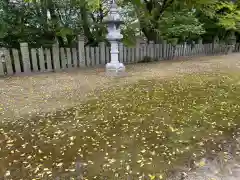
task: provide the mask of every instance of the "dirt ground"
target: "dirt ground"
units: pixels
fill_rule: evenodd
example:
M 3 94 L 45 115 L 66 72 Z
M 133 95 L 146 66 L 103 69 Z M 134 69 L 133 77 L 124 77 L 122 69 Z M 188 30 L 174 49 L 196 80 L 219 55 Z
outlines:
M 200 72 L 233 71 L 238 71 L 240 67 L 240 54 L 231 54 L 233 55 L 221 56 L 212 56 L 197 58 L 187 58 L 180 60 L 174 60 L 160 61 L 155 63 L 127 65 L 127 76 L 119 78 L 107 77 L 104 72 L 104 68 L 77 69 L 66 72 L 50 73 L 34 74 L 0 78 L 0 119 L 9 119 L 13 120 L 22 116 L 29 115 L 33 115 L 44 112 L 52 112 L 56 110 L 68 108 L 77 104 L 84 100 L 87 94 L 101 88 L 105 88 L 111 86 L 134 82 L 141 79 L 154 78 L 164 78 L 178 76 L 182 74 Z
M 105 77 L 104 68 L 77 69 L 66 72 L 50 73 L 15 76 L 11 77 L 0 78 L 0 120 L 6 119 L 13 120 L 17 119 L 22 116 L 33 115 L 40 113 L 53 112 L 57 110 L 68 108 L 76 105 L 89 97 L 85 97 L 90 93 L 92 93 L 101 88 L 105 88 L 116 85 L 121 85 L 138 81 L 136 80 L 158 78 L 156 79 L 166 78 L 170 78 L 189 73 L 220 72 L 235 71 L 239 71 L 240 67 L 240 54 L 234 54 L 226 56 L 218 56 L 195 58 L 187 58 L 180 60 L 171 60 L 145 64 L 137 64 L 127 65 L 127 76 L 119 78 Z M 221 173 L 216 176 L 216 172 L 222 172 L 221 166 L 217 163 L 216 165 L 213 161 L 206 161 L 206 166 L 200 168 L 193 172 L 187 172 L 187 178 L 181 178 L 178 175 L 170 180 L 177 180 L 181 179 L 188 180 L 236 180 L 240 178 L 240 163 L 233 158 L 232 162 L 228 162 L 225 169 L 230 172 L 225 175 Z

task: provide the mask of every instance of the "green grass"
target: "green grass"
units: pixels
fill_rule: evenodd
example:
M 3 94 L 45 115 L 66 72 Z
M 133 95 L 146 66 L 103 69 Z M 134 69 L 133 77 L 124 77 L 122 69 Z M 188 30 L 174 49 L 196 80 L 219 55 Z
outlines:
M 123 180 L 129 175 L 138 177 L 145 173 L 165 178 L 170 170 L 178 166 L 184 166 L 191 161 L 197 160 L 211 150 L 216 150 L 222 140 L 234 137 L 239 132 L 240 118 L 240 74 L 213 74 L 211 75 L 190 75 L 179 78 L 164 80 L 144 80 L 132 85 L 102 90 L 98 96 L 74 108 L 51 115 L 39 116 L 33 119 L 21 119 L 15 122 L 0 122 L 0 140 L 1 144 L 0 155 L 0 176 L 6 175 L 10 179 L 50 179 L 57 174 L 74 171 L 76 160 L 84 164 L 84 177 L 100 179 L 104 177 L 111 179 L 115 176 Z

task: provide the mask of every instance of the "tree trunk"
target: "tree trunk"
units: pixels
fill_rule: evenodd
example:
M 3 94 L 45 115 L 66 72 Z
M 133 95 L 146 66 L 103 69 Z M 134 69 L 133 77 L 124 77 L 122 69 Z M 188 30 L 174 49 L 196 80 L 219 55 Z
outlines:
M 84 45 L 87 45 L 94 44 L 95 40 L 94 36 L 93 36 L 92 32 L 91 32 L 89 27 L 90 25 L 88 21 L 88 17 L 86 9 L 86 2 L 84 1 L 82 5 L 80 7 L 80 12 L 83 25 L 83 28 L 84 34 L 87 38 L 88 42 Z

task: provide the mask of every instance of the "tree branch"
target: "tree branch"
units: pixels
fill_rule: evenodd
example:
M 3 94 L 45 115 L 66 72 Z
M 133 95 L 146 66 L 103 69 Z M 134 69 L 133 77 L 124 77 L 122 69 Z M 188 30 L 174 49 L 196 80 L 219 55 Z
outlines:
M 159 13 L 156 14 L 154 18 L 156 20 L 158 20 L 162 15 L 167 8 L 173 4 L 174 0 L 164 0 L 162 6 L 157 7 L 159 8 Z
M 93 14 L 94 13 L 90 13 L 90 17 L 91 17 L 94 23 L 96 23 L 96 19 Z
M 165 0 L 164 0 L 163 4 L 160 10 L 160 13 L 158 14 L 162 14 L 169 6 L 173 4 L 174 0 L 169 0 L 171 1 Z

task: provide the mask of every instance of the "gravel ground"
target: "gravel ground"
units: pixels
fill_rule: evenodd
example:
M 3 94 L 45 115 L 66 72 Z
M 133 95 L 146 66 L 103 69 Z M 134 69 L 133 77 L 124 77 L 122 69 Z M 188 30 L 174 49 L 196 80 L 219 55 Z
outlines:
M 63 109 L 71 107 L 83 100 L 88 93 L 101 88 L 105 88 L 114 85 L 124 84 L 134 82 L 141 79 L 154 78 L 166 78 L 180 75 L 181 74 L 201 72 L 210 72 L 234 70 L 239 70 L 240 64 L 239 57 L 240 59 L 240 54 L 232 54 L 234 55 L 196 58 L 190 58 L 182 60 L 168 61 L 164 61 L 156 63 L 127 65 L 127 77 L 117 78 L 119 79 L 106 77 L 103 68 L 94 69 L 74 70 L 67 72 L 51 73 L 35 74 L 28 76 L 17 76 L 4 78 L 0 78 L 0 118 L 5 118 L 14 119 L 24 115 L 33 114 L 44 112 L 50 112 L 59 109 Z
M 213 157 L 209 158 L 203 158 L 198 164 L 202 163 L 202 166 L 196 168 L 196 169 L 188 171 L 186 167 L 185 170 L 178 171 L 176 176 L 175 174 L 174 177 L 169 179 L 170 180 L 239 180 L 240 178 L 240 158 L 239 154 L 240 150 L 240 138 L 238 138 L 233 142 L 226 142 L 226 147 L 221 151 L 217 153 L 218 154 Z M 237 155 L 232 155 L 236 153 L 238 151 Z M 235 153 L 232 152 L 234 151 Z
M 141 79 L 159 78 L 167 78 L 177 76 L 188 73 L 207 72 L 212 72 L 239 71 L 240 65 L 240 54 L 232 54 L 234 55 L 196 58 L 190 58 L 182 60 L 168 61 L 164 61 L 156 63 L 129 65 L 127 67 L 127 76 L 122 78 L 114 78 L 106 77 L 103 71 L 104 69 L 95 68 L 82 70 L 74 70 L 70 72 L 49 73 L 41 74 L 35 74 L 28 76 L 17 76 L 4 78 L 0 78 L 0 119 L 15 119 L 20 117 L 20 116 L 33 115 L 40 113 L 51 112 L 56 110 L 68 108 L 76 105 L 86 98 L 88 94 L 100 88 L 105 88 L 114 85 L 119 85 L 134 82 Z M 188 180 L 240 180 L 240 166 L 239 162 L 236 158 L 229 155 L 229 159 L 222 170 L 222 166 L 217 157 L 213 160 L 204 159 L 204 166 L 190 172 L 186 172 L 187 176 L 184 178 L 177 176 L 176 180 L 184 179 Z

